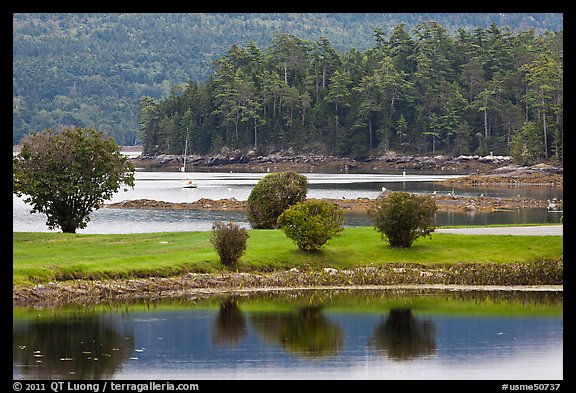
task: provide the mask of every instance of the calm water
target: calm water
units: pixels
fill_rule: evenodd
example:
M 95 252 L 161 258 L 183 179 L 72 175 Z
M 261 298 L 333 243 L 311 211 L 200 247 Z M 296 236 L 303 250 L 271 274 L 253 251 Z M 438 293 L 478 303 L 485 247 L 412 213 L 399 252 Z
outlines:
M 267 173 L 194 172 L 193 177 L 198 185 L 197 189 L 181 189 L 180 184 L 181 173 L 177 172 L 137 171 L 135 188 L 116 193 L 110 202 L 119 202 L 124 200 L 149 199 L 171 202 L 190 202 L 205 198 L 213 199 L 232 198 L 246 201 L 254 185 Z M 241 212 L 176 211 L 145 209 L 104 209 L 92 212 L 90 224 L 78 233 L 118 233 L 174 231 L 209 230 L 213 221 L 230 219 L 248 226 L 245 214 Z M 439 185 L 434 181 L 456 176 L 451 174 L 384 174 L 308 173 L 309 189 L 308 198 L 376 198 L 384 187 L 390 190 L 426 193 L 449 194 L 453 189 Z M 561 214 L 549 212 L 545 209 L 519 209 L 507 212 L 485 213 L 438 213 L 436 220 L 437 225 L 464 225 L 542 223 L 558 223 Z M 456 196 L 496 196 L 505 197 L 518 196 L 545 200 L 555 198 L 562 199 L 562 189 L 547 187 L 521 187 L 471 188 L 454 190 Z M 47 231 L 44 214 L 30 214 L 30 207 L 13 195 L 13 232 L 33 231 L 38 232 Z M 360 215 L 349 215 L 346 220 L 347 225 L 371 225 L 366 216 Z
M 129 304 L 61 309 L 37 310 L 15 309 L 13 321 L 13 375 L 14 379 L 263 379 L 408 379 L 562 380 L 563 376 L 563 300 L 561 292 L 464 292 L 445 293 L 372 290 L 320 291 L 311 290 L 244 296 L 220 296 L 201 299 L 182 299 L 160 304 Z

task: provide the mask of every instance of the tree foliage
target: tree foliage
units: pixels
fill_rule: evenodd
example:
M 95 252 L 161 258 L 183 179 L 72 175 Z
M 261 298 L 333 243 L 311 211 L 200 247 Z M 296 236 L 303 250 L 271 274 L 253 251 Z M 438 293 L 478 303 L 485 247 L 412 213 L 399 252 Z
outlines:
M 59 227 L 65 232 L 74 233 L 77 228 L 85 228 L 90 219 L 92 211 L 99 209 L 103 202 L 109 199 L 120 189 L 121 185 L 134 186 L 134 167 L 127 157 L 121 154 L 115 141 L 100 130 L 78 128 L 65 128 L 59 131 L 46 130 L 42 132 L 28 135 L 23 141 L 20 153 L 13 158 L 13 193 L 20 197 L 24 195 L 24 201 L 32 205 L 32 212 L 45 213 L 47 217 L 47 226 L 51 229 Z
M 410 247 L 417 238 L 424 236 L 429 236 L 434 230 L 434 216 L 437 210 L 436 203 L 432 197 L 424 195 L 418 195 L 405 192 L 391 192 L 376 199 L 373 206 L 369 211 L 369 215 L 376 230 L 381 233 L 383 239 L 387 239 L 391 247 L 401 247 L 406 248 Z
M 264 154 L 275 151 L 337 155 L 362 159 L 391 152 L 428 155 L 493 154 L 510 155 L 512 138 L 529 122 L 538 123 L 541 133 L 542 157 L 563 160 L 563 32 L 547 33 L 537 37 L 533 31 L 514 34 L 508 29 L 492 25 L 469 32 L 461 29 L 453 36 L 437 21 L 418 23 L 410 33 L 403 24 L 397 26 L 389 37 L 380 29 L 374 33 L 374 46 L 362 52 L 353 47 L 339 53 L 325 35 L 311 41 L 283 33 L 277 33 L 268 48 L 260 49 L 252 42 L 245 47 L 234 45 L 215 63 L 215 71 L 205 84 L 192 82 L 181 92 L 174 92 L 158 102 L 143 101 L 141 117 L 141 131 L 146 151 L 153 153 L 181 153 L 185 129 L 191 130 L 193 151 L 198 154 L 217 153 L 223 148 Z
M 308 189 L 307 177 L 292 171 L 281 172 L 271 173 L 263 177 L 253 188 L 247 200 L 247 218 L 253 228 L 258 229 L 269 229 L 278 228 L 277 218 L 289 207 L 305 200 Z
M 277 222 L 284 233 L 297 244 L 298 248 L 304 251 L 311 252 L 319 250 L 328 240 L 337 235 L 343 230 L 344 220 L 342 209 L 336 204 L 323 201 L 313 200 L 308 200 L 296 204 L 285 210 L 278 218 Z
M 469 103 L 498 73 L 504 77 L 505 95 L 493 98 L 499 103 L 484 111 L 468 110 L 465 119 L 474 133 L 484 130 L 484 114 L 491 137 L 487 149 L 506 152 L 509 133 L 522 127 L 513 122 L 502 104 L 509 102 L 524 111 L 527 102 L 521 103 L 527 81 L 519 81 L 519 69 L 545 51 L 557 61 L 562 49 L 563 14 L 529 13 L 262 13 L 13 13 L 13 144 L 19 143 L 24 135 L 34 131 L 66 125 L 103 130 L 122 145 L 144 144 L 151 151 L 178 152 L 186 125 L 194 132 L 194 154 L 216 150 L 222 147 L 301 150 L 320 147 L 342 154 L 365 156 L 375 147 L 398 149 L 418 146 L 423 152 L 431 151 L 431 146 L 420 146 L 420 140 L 430 144 L 446 138 L 442 135 L 423 134 L 449 131 L 426 130 L 433 111 L 440 117 L 444 98 L 432 94 L 439 81 L 458 82 Z M 138 135 L 140 96 L 165 102 L 159 109 L 161 115 L 149 131 L 158 135 Z M 378 96 L 354 90 L 348 98 L 333 85 L 336 81 L 347 86 L 346 71 L 351 78 L 351 89 L 358 87 L 364 78 L 381 79 L 387 87 Z M 238 81 L 229 80 L 228 70 L 220 69 L 223 78 L 214 74 L 214 65 L 229 57 Z M 528 115 L 535 118 L 537 111 L 555 112 L 544 87 L 544 104 L 534 102 Z M 409 133 L 399 141 L 395 127 L 401 113 L 406 118 Z M 388 75 L 375 75 L 380 62 L 387 58 L 393 62 Z M 174 124 L 162 123 L 176 130 L 174 135 L 159 129 L 159 122 L 165 114 Z M 234 90 L 241 87 L 249 92 L 243 99 L 233 100 Z M 540 82 L 533 80 L 529 93 L 536 98 Z M 561 145 L 550 141 L 550 157 Z M 473 140 L 470 152 L 477 150 L 478 140 Z M 415 90 L 401 90 L 415 83 Z M 342 106 L 339 100 L 343 99 L 352 106 Z M 445 149 L 441 141 L 434 149 Z M 238 133 L 232 131 L 237 119 Z

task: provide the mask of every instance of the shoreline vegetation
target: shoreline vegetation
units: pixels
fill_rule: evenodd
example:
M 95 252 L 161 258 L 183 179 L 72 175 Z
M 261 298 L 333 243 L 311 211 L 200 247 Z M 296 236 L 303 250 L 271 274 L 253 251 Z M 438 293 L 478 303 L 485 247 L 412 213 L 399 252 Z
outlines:
M 421 285 L 443 287 L 449 290 L 468 290 L 481 286 L 534 287 L 563 289 L 563 241 L 561 236 L 523 236 L 467 235 L 434 233 L 431 239 L 418 239 L 408 250 L 389 247 L 372 227 L 345 228 L 340 236 L 330 240 L 321 251 L 310 253 L 301 251 L 279 230 L 250 230 L 247 251 L 233 270 L 222 265 L 209 241 L 210 231 L 117 235 L 99 235 L 52 233 L 13 233 L 13 306 L 45 306 L 139 300 L 153 301 L 173 297 L 192 297 L 199 293 L 208 293 L 339 287 L 353 288 L 366 286 L 382 288 L 409 287 Z
M 210 232 L 168 233 L 153 234 L 165 238 L 176 236 L 188 238 L 183 249 L 163 250 L 165 246 L 183 243 L 168 239 L 155 241 L 153 250 L 141 251 L 135 244 L 146 243 L 147 234 L 119 235 L 67 235 L 60 233 L 13 233 L 13 306 L 57 306 L 67 304 L 91 304 L 133 300 L 155 301 L 167 298 L 193 298 L 207 294 L 306 289 L 361 288 L 412 290 L 429 288 L 447 290 L 545 290 L 562 291 L 563 279 L 562 237 L 433 234 L 432 240 L 420 240 L 409 250 L 395 250 L 388 247 L 372 227 L 346 228 L 344 236 L 331 240 L 325 249 L 313 254 L 299 252 L 294 244 L 277 231 L 251 231 L 247 255 L 241 258 L 238 270 L 232 271 L 217 262 L 218 258 L 209 241 Z M 473 174 L 440 182 L 453 187 L 479 185 L 494 187 L 527 186 L 563 187 L 563 169 L 550 164 L 523 166 L 512 164 L 507 157 L 479 157 L 450 159 L 446 157 L 400 157 L 360 162 L 351 159 L 287 157 L 239 159 L 235 156 L 226 160 L 207 159 L 211 164 L 203 166 L 193 159 L 195 168 L 267 172 L 289 170 L 308 172 L 330 169 L 334 171 L 433 170 Z M 531 207 L 547 207 L 547 201 L 518 198 L 465 197 L 434 195 L 439 211 L 492 211 Z M 245 210 L 246 202 L 233 199 L 217 200 L 203 199 L 189 203 L 172 203 L 145 199 L 106 204 L 106 208 L 190 209 L 215 210 Z M 141 155 L 131 158 L 138 168 L 176 170 L 180 167 L 182 156 L 147 158 Z M 371 206 L 372 200 L 368 198 L 352 199 L 324 199 L 338 204 L 346 212 L 363 213 Z M 77 253 L 69 248 L 73 244 L 83 244 Z M 118 251 L 119 244 L 127 244 L 128 248 Z M 117 256 L 101 255 L 116 250 Z M 273 238 L 259 238 L 265 233 Z M 62 264 L 60 258 L 71 262 Z M 92 239 L 100 239 L 92 246 Z M 44 251 L 33 252 L 38 247 Z M 530 249 L 531 255 L 523 254 Z

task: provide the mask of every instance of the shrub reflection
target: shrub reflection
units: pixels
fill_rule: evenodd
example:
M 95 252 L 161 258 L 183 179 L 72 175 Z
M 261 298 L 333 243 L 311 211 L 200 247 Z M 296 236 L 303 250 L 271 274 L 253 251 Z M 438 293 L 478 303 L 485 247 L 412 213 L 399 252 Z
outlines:
M 247 335 L 247 328 L 246 319 L 242 311 L 239 309 L 237 300 L 233 298 L 228 298 L 221 303 L 221 304 L 213 325 L 212 334 L 213 343 L 217 346 L 234 346 L 241 342 Z
M 323 357 L 335 355 L 343 347 L 344 336 L 341 328 L 329 320 L 323 315 L 319 306 L 309 306 L 300 308 L 296 313 L 260 313 L 250 316 L 255 329 L 264 340 L 270 343 L 279 344 L 293 354 L 308 357 Z
M 369 345 L 380 351 L 386 353 L 389 358 L 396 360 L 407 360 L 415 358 L 434 354 L 436 350 L 435 333 L 435 327 L 431 320 L 420 320 L 414 317 L 410 309 L 404 308 L 398 308 L 396 309 L 391 309 L 387 319 L 381 321 L 376 327 Z

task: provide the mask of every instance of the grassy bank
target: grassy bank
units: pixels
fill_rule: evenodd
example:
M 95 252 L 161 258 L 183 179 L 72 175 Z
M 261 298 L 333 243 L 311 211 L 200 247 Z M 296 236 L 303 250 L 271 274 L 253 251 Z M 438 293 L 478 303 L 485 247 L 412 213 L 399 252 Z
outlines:
M 455 291 L 423 290 L 417 291 L 348 289 L 350 290 L 319 290 L 309 291 L 296 289 L 292 291 L 280 292 L 276 291 L 252 293 L 248 296 L 235 296 L 228 293 L 195 298 L 193 303 L 188 299 L 166 299 L 154 302 L 154 311 L 188 311 L 192 308 L 196 310 L 219 310 L 226 301 L 234 300 L 241 311 L 251 314 L 272 312 L 277 313 L 296 313 L 303 308 L 313 305 L 320 306 L 323 312 L 364 313 L 385 313 L 394 308 L 410 308 L 414 314 L 461 315 L 493 316 L 498 315 L 507 316 L 511 315 L 561 316 L 563 312 L 563 296 L 561 292 L 507 291 Z M 54 318 L 54 309 L 48 308 L 14 307 L 13 312 L 14 319 L 23 320 L 33 320 Z M 108 313 L 117 306 L 106 302 L 81 308 L 83 313 L 95 315 Z M 150 303 L 135 301 L 122 303 L 123 310 L 133 313 L 150 313 Z M 80 309 L 75 305 L 59 307 L 59 313 L 68 313 L 77 315 Z
M 247 251 L 240 261 L 237 270 L 243 272 L 283 271 L 295 267 L 302 271 L 313 271 L 325 268 L 348 269 L 369 266 L 379 267 L 391 264 L 415 264 L 426 265 L 443 264 L 499 265 L 562 259 L 563 250 L 562 236 L 514 236 L 464 235 L 433 233 L 432 239 L 424 238 L 418 239 L 410 249 L 393 249 L 381 240 L 379 234 L 371 227 L 346 228 L 340 236 L 329 241 L 323 249 L 316 253 L 309 254 L 301 251 L 279 230 L 250 230 Z M 166 277 L 193 272 L 218 272 L 227 270 L 221 263 L 209 240 L 211 232 L 175 232 L 136 234 L 111 234 L 17 233 L 13 234 L 13 287 L 76 278 L 87 278 L 91 279 L 145 277 L 149 276 Z

